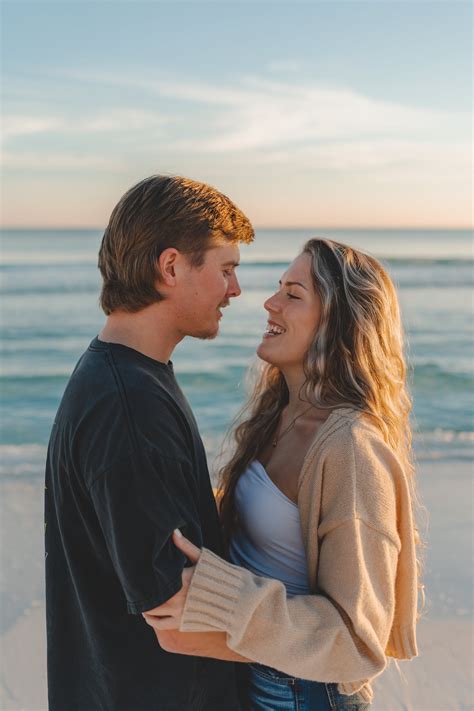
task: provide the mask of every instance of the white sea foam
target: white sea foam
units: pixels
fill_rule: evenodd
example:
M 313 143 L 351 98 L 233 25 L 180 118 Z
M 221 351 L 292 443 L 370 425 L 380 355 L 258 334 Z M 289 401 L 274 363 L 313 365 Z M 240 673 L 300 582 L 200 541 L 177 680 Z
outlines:
M 0 445 L 0 477 L 24 477 L 29 478 L 38 476 L 44 474 L 44 467 L 46 459 L 47 449 L 44 445 L 36 444 L 24 444 L 18 445 L 8 444 Z
M 26 252 L 11 252 L 1 255 L 0 264 L 7 265 L 44 265 L 53 264 L 57 266 L 64 264 L 76 264 L 81 263 L 95 265 L 97 262 L 97 255 L 88 252 L 72 253 Z

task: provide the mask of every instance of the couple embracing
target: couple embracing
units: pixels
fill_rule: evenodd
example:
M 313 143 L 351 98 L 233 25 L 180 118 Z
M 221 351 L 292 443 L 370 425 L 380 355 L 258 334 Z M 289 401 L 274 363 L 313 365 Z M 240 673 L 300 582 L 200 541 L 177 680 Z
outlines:
M 128 190 L 113 211 L 100 248 L 99 265 L 103 280 L 100 302 L 107 317 L 104 328 L 81 357 L 66 388 L 51 432 L 46 471 L 45 512 L 49 710 L 54 711 L 325 711 L 332 709 L 368 710 L 372 697 L 371 681 L 385 669 L 388 656 L 406 660 L 416 655 L 417 582 L 416 533 L 412 512 L 415 488 L 410 452 L 409 399 L 406 387 L 402 332 L 397 297 L 387 273 L 375 259 L 345 245 L 319 238 L 307 241 L 264 304 L 269 323 L 256 352 L 264 364 L 249 402 L 234 433 L 235 449 L 221 471 L 217 505 L 211 485 L 204 450 L 192 412 L 176 380 L 170 358 L 176 345 L 186 336 L 207 339 L 216 337 L 223 308 L 241 293 L 237 277 L 240 244 L 253 242 L 253 229 L 248 219 L 228 198 L 210 186 L 179 177 L 152 176 Z

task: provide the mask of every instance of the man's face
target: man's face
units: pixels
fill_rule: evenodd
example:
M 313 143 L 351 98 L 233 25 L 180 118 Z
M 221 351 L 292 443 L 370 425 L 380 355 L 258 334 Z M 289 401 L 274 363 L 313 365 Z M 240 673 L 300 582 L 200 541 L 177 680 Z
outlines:
M 180 329 L 183 335 L 207 339 L 216 338 L 219 328 L 219 322 L 222 316 L 221 309 L 228 305 L 230 298 L 239 296 L 241 292 L 235 271 L 240 259 L 240 254 L 238 246 L 230 243 L 224 243 L 210 249 L 206 252 L 204 264 L 200 267 L 188 266 L 185 271 L 179 303 L 179 317 Z

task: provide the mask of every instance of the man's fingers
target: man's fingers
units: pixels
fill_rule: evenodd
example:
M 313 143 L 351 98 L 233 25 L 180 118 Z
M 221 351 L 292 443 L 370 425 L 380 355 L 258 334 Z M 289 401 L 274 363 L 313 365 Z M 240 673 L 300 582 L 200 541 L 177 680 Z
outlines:
M 192 563 L 197 563 L 201 554 L 201 550 L 197 547 L 185 537 L 182 534 L 179 529 L 175 529 L 173 533 L 173 541 L 176 546 L 181 550 Z
M 174 614 L 174 602 L 173 598 L 171 598 L 161 605 L 153 609 L 141 614 L 145 617 L 166 617 Z
M 170 616 L 164 617 L 157 617 L 153 615 L 143 614 L 145 621 L 156 631 L 169 630 L 173 630 L 178 629 L 179 626 L 177 621 L 174 617 Z

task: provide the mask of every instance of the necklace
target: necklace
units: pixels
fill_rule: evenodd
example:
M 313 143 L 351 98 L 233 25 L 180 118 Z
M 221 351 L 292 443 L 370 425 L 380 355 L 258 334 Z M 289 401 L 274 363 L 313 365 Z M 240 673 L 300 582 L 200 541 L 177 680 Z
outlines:
M 283 432 L 277 433 L 275 437 L 272 441 L 272 447 L 275 448 L 282 437 L 290 431 L 294 426 L 297 420 L 305 414 L 315 406 L 311 405 L 301 413 L 294 418 Z

